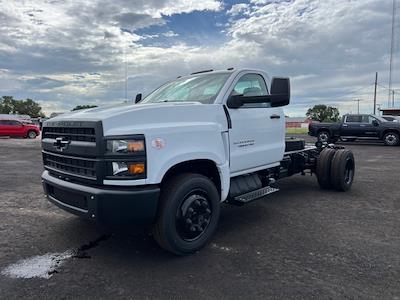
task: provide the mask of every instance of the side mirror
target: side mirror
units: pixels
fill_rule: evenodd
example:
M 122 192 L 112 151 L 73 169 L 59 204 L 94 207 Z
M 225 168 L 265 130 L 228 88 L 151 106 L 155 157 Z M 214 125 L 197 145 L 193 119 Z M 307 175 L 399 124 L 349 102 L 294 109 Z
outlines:
M 235 96 L 230 96 L 227 100 L 227 105 L 229 108 L 236 109 L 241 107 L 244 103 L 242 99 L 245 98 L 241 95 L 237 95 Z
M 271 107 L 278 107 L 288 105 L 290 102 L 290 82 L 289 78 L 273 77 L 271 84 L 271 89 L 269 95 L 255 96 L 248 96 L 238 95 L 230 96 L 227 101 L 227 105 L 229 108 L 236 109 L 240 107 L 245 103 L 270 103 Z
M 135 104 L 141 101 L 142 99 L 142 94 L 140 93 L 139 92 L 136 96 L 135 100 Z
M 379 122 L 377 120 L 373 120 L 372 122 L 373 126 L 379 126 Z
M 271 86 L 271 90 L 270 92 L 273 97 L 271 100 L 271 107 L 278 107 L 288 105 L 290 102 L 290 79 L 288 78 L 274 77 L 272 79 Z

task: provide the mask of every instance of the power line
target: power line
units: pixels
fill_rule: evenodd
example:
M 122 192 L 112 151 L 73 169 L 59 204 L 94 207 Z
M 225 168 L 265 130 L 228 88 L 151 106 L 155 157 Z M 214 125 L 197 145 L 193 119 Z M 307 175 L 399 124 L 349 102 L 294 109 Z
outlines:
M 368 85 L 352 91 L 338 96 L 335 96 L 335 98 L 341 98 L 345 97 L 349 95 L 351 95 L 360 91 L 364 89 L 366 89 L 370 87 L 370 86 L 375 84 L 376 83 L 372 83 L 368 84 Z

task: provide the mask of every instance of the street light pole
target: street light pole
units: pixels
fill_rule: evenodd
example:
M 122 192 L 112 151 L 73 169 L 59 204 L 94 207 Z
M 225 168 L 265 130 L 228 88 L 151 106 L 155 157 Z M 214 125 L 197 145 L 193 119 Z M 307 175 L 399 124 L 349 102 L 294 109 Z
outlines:
M 373 112 L 374 116 L 376 113 L 376 104 L 377 88 L 378 72 L 376 72 L 375 81 L 374 97 L 374 101 Z
M 357 99 L 355 100 L 357 103 L 357 113 L 360 114 L 360 103 L 361 99 Z

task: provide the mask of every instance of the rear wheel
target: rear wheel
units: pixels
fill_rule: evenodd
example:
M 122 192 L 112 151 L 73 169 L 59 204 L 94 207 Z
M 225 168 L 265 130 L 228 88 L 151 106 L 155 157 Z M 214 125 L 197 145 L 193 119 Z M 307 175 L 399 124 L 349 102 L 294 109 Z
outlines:
M 208 178 L 199 174 L 186 173 L 173 178 L 166 183 L 162 192 L 160 200 L 160 205 L 156 224 L 153 229 L 153 233 L 156 240 L 161 247 L 177 255 L 185 255 L 190 254 L 200 249 L 208 243 L 216 230 L 219 218 L 220 208 L 219 194 L 213 182 Z
M 389 132 L 384 135 L 383 140 L 385 144 L 385 145 L 390 146 L 394 146 L 398 145 L 400 140 L 399 136 L 400 135 L 395 132 Z
M 328 189 L 332 187 L 331 180 L 331 165 L 332 159 L 335 154 L 336 151 L 334 149 L 326 148 L 325 149 L 321 151 L 320 155 L 318 156 L 316 168 L 316 173 L 318 181 L 320 187 L 324 189 Z
M 27 137 L 30 139 L 35 139 L 37 137 L 37 133 L 36 132 L 31 130 L 31 131 L 28 132 Z
M 319 141 L 328 143 L 330 140 L 330 135 L 328 131 L 320 131 L 318 134 L 318 139 Z
M 353 182 L 354 177 L 355 173 L 355 163 L 353 153 L 349 150 L 343 149 L 339 149 L 341 150 L 337 150 L 332 160 L 331 167 L 331 175 L 330 175 L 332 187 L 339 191 L 346 191 L 350 189 Z

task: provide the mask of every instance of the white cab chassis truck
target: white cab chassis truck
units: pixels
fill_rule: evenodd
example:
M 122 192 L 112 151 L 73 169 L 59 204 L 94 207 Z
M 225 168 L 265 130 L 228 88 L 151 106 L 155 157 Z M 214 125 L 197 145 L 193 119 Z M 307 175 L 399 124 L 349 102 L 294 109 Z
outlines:
M 289 104 L 290 92 L 289 78 L 270 78 L 264 71 L 250 69 L 228 70 L 196 72 L 176 79 L 163 85 L 143 99 L 138 95 L 136 103 L 104 108 L 97 108 L 61 115 L 44 123 L 42 140 L 44 171 L 42 175 L 44 191 L 49 201 L 71 213 L 106 224 L 143 224 L 152 225 L 154 237 L 161 247 L 178 255 L 190 254 L 198 250 L 210 241 L 217 227 L 221 202 L 242 205 L 278 191 L 277 182 L 281 178 L 308 171 L 315 173 L 321 188 L 343 191 L 350 189 L 354 178 L 355 164 L 351 151 L 328 144 L 307 145 L 301 139 L 285 139 L 285 119 L 283 107 Z

